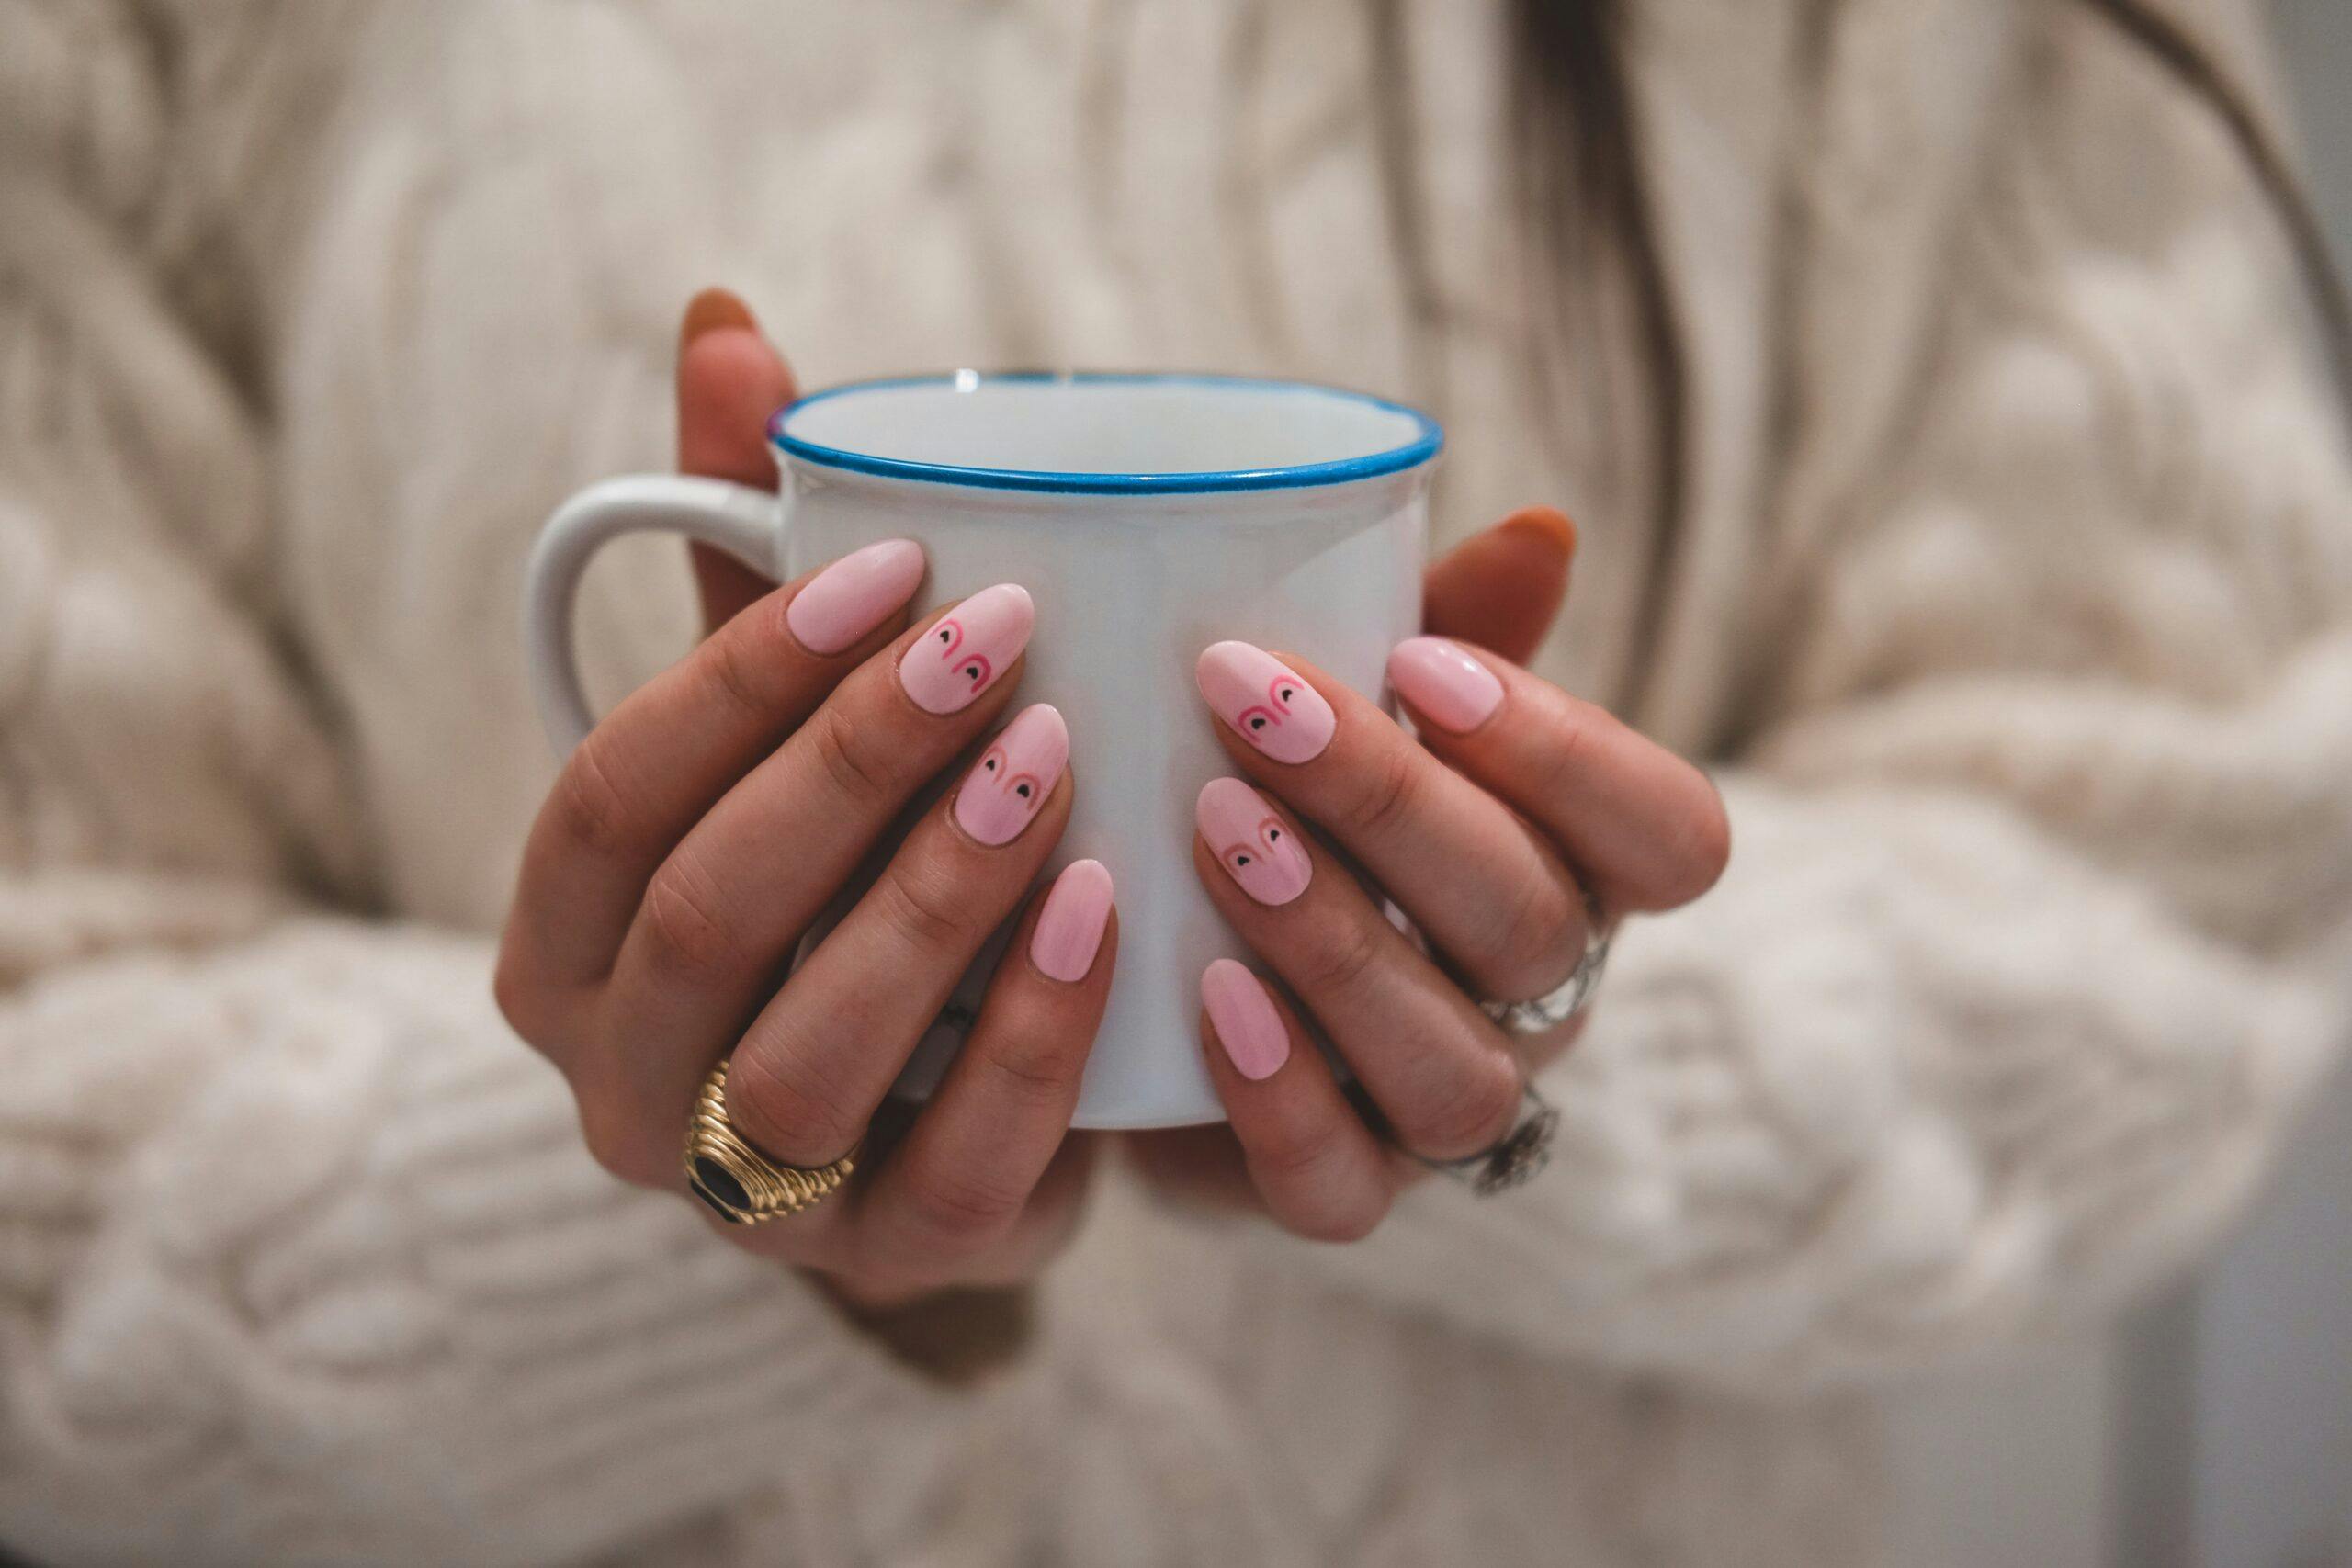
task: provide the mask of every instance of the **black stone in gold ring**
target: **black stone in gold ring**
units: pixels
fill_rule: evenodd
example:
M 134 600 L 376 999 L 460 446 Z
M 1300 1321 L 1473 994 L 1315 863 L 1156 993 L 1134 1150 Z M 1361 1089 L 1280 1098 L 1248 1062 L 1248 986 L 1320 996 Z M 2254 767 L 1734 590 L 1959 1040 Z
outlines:
M 754 1224 L 809 1208 L 838 1189 L 854 1170 L 856 1149 L 820 1168 L 783 1166 L 763 1156 L 735 1131 L 729 1118 L 725 1096 L 727 1064 L 721 1061 L 703 1081 L 690 1121 L 684 1153 L 684 1170 L 695 1195 L 729 1224 Z

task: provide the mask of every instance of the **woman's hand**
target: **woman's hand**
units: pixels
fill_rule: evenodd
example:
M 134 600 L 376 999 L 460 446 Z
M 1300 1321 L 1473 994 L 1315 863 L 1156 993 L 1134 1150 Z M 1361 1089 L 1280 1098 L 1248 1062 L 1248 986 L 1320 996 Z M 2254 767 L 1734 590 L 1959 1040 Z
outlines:
M 1590 907 L 1614 915 L 1669 908 L 1698 897 L 1723 871 L 1729 835 L 1720 799 L 1703 774 L 1598 709 L 1530 675 L 1498 654 L 1433 636 L 1399 645 L 1388 674 L 1418 728 L 1417 741 L 1376 706 L 1299 658 L 1224 642 L 1201 656 L 1198 681 L 1227 751 L 1244 778 L 1213 781 L 1200 798 L 1194 861 L 1210 897 L 1282 984 L 1280 990 L 1228 960 L 1204 976 L 1204 1033 L 1212 1074 L 1231 1127 L 1136 1140 L 1144 1168 L 1199 1192 L 1251 1198 L 1294 1232 L 1328 1240 L 1360 1237 L 1378 1224 L 1397 1188 L 1424 1168 L 1400 1153 L 1453 1160 L 1490 1149 L 1515 1123 L 1524 1077 L 1566 1046 L 1574 1024 L 1539 1039 L 1513 1041 L 1481 1011 L 1478 1001 L 1540 997 L 1565 983 L 1585 953 Z M 1321 1026 L 1385 1127 L 1381 1136 L 1356 1111 L 1302 1027 L 1301 1010 Z M 1358 867 L 1413 920 L 1429 951 L 1393 926 L 1351 871 Z M 1497 624 L 1524 643 L 1528 592 L 1517 585 Z M 1490 557 L 1501 546 L 1487 535 L 1471 547 Z M 1301 827 L 1327 833 L 1344 862 Z M 1488 575 L 1468 560 L 1453 575 Z
M 590 1150 L 611 1171 L 642 1185 L 683 1190 L 682 1150 L 697 1088 L 715 1063 L 729 1061 L 728 1110 L 738 1133 L 774 1160 L 817 1168 L 849 1153 L 875 1122 L 890 1084 L 989 936 L 1021 903 L 1065 826 L 1073 795 L 1061 716 L 1042 704 L 1013 716 L 958 784 L 899 836 L 910 802 L 1009 715 L 1032 623 L 1028 595 L 1013 585 L 992 586 L 910 627 L 905 613 L 924 571 L 918 547 L 900 541 L 875 546 L 777 590 L 709 559 L 697 564 L 717 627 L 691 655 L 622 702 L 571 756 L 531 831 L 497 969 L 497 998 L 510 1022 L 570 1080 Z M 1020 923 L 961 1054 L 922 1113 L 874 1129 L 851 1183 L 808 1212 L 727 1233 L 749 1248 L 823 1272 L 853 1301 L 881 1305 L 948 1284 L 1005 1284 L 1031 1273 L 1069 1231 L 1084 1179 L 1085 1145 L 1063 1140 L 1108 988 L 1116 942 L 1107 873 L 1088 861 L 1067 869 Z M 682 464 L 702 473 L 773 483 L 760 443 L 765 415 L 790 394 L 788 376 L 737 304 L 691 310 L 679 373 Z M 880 873 L 799 966 L 779 982 L 798 942 L 876 854 L 888 852 Z

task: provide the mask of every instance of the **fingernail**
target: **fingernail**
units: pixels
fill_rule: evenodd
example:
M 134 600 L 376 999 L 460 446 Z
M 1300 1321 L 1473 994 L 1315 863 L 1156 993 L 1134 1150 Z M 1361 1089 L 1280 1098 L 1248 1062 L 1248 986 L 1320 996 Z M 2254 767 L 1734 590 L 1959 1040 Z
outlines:
M 956 818 L 967 833 L 983 845 L 997 846 L 1012 841 L 1029 824 L 1062 774 L 1068 759 L 1068 735 L 1063 717 L 1051 705 L 1038 704 L 1023 710 L 991 742 L 959 786 L 955 807 Z
M 959 711 L 988 688 L 1021 655 L 1034 627 L 1034 606 L 1030 595 L 1021 586 L 1008 583 L 993 586 L 963 601 L 908 649 L 899 666 L 902 684 L 918 705 L 937 716 Z
M 1573 556 L 1577 543 L 1577 532 L 1572 520 L 1554 507 L 1532 506 L 1521 509 L 1505 519 L 1499 526 L 1510 530 L 1540 536 L 1563 556 Z
M 707 332 L 724 327 L 758 329 L 755 319 L 746 304 L 731 291 L 722 288 L 713 287 L 699 291 L 689 302 L 682 321 L 679 341 L 682 349 Z
M 910 540 L 894 539 L 867 546 L 831 563 L 808 581 L 788 604 L 785 617 L 793 635 L 814 654 L 831 655 L 851 648 L 912 596 L 923 575 L 924 557 L 921 547 Z
M 1475 729 L 1490 717 L 1504 699 L 1504 687 L 1491 670 L 1455 643 L 1439 637 L 1416 637 L 1396 646 L 1387 661 L 1388 677 L 1400 695 L 1416 710 L 1442 729 L 1459 735 Z
M 1312 862 L 1288 826 L 1259 794 L 1238 779 L 1216 778 L 1203 788 L 1196 802 L 1196 822 L 1202 836 L 1223 866 L 1250 897 L 1263 905 L 1281 906 L 1297 897 L 1311 882 Z
M 1048 894 L 1033 933 L 1029 954 L 1036 967 L 1050 978 L 1068 983 L 1081 981 L 1090 973 L 1102 939 L 1114 899 L 1112 875 L 1099 861 L 1082 860 L 1071 863 L 1057 877 Z
M 1201 987 L 1204 1005 L 1218 1040 L 1238 1071 L 1251 1081 L 1262 1080 L 1277 1071 L 1287 1059 L 1290 1048 L 1287 1030 L 1266 988 L 1246 966 L 1229 958 L 1213 961 L 1203 974 Z
M 1222 641 L 1205 649 L 1196 663 L 1196 681 L 1203 697 L 1223 720 L 1261 751 L 1277 761 L 1295 764 L 1313 759 L 1328 746 L 1337 728 L 1333 711 L 1321 695 L 1283 664 L 1255 646 L 1241 641 Z

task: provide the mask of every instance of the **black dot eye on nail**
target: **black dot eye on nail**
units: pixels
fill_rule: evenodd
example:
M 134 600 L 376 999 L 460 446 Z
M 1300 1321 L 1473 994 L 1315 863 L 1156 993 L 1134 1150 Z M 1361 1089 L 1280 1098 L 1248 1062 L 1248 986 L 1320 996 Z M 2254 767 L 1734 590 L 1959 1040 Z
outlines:
M 1016 786 L 1015 794 L 1024 800 L 1030 798 L 1033 792 L 1029 784 L 1025 784 Z
M 1250 727 L 1254 730 L 1261 730 L 1265 726 L 1266 721 L 1261 717 L 1250 720 Z
M 1236 855 L 1235 863 L 1238 868 L 1244 868 L 1251 863 L 1251 857 L 1246 854 Z

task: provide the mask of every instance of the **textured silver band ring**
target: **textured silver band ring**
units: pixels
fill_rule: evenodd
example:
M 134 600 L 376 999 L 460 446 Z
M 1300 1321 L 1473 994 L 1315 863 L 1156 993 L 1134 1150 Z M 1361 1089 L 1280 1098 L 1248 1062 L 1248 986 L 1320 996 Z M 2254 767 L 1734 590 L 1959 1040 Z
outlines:
M 1421 1163 L 1466 1182 L 1478 1196 L 1489 1196 L 1524 1184 L 1548 1165 L 1549 1148 L 1558 1124 L 1559 1113 L 1531 1082 L 1522 1082 L 1522 1111 L 1510 1131 L 1491 1147 L 1462 1159 L 1448 1161 L 1422 1159 Z M 1585 951 L 1568 978 L 1552 992 L 1533 999 L 1480 1002 L 1481 1010 L 1507 1033 L 1521 1038 L 1545 1033 L 1568 1022 L 1583 1011 L 1595 991 L 1608 954 L 1614 926 L 1588 890 L 1584 895 L 1588 917 Z
M 1439 1160 L 1415 1156 L 1420 1164 L 1467 1184 L 1477 1197 L 1490 1196 L 1524 1184 L 1548 1165 L 1549 1150 L 1559 1119 L 1559 1112 L 1529 1081 L 1521 1085 L 1522 1111 L 1508 1134 L 1487 1149 L 1457 1160 Z
M 1585 951 L 1568 978 L 1552 992 L 1531 999 L 1506 1001 L 1487 1000 L 1478 1003 L 1482 1010 L 1508 1033 L 1520 1037 L 1542 1034 L 1557 1028 L 1579 1015 L 1589 1003 L 1605 965 L 1614 931 L 1614 922 L 1605 916 L 1589 892 L 1585 896 L 1588 916 Z

